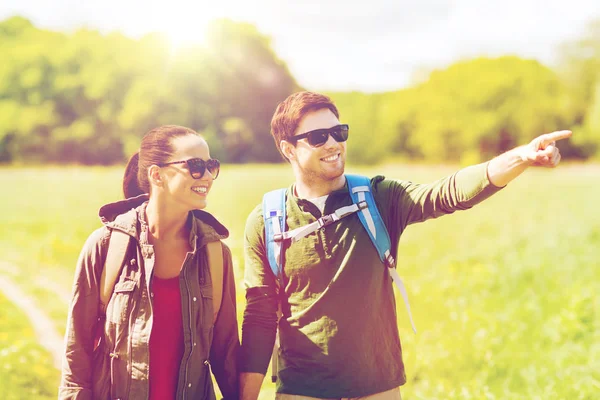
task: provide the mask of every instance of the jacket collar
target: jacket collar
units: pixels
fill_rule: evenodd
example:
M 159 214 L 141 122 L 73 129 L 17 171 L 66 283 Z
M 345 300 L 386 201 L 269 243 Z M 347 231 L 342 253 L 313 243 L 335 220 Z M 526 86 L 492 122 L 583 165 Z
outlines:
M 349 194 L 348 182 L 346 178 L 344 185 L 339 189 L 332 191 L 328 195 L 338 196 L 342 195 Z M 301 200 L 295 193 L 295 183 L 292 183 L 287 190 L 287 196 L 291 196 L 295 201 Z M 381 175 L 378 175 L 372 178 L 373 189 L 376 191 L 378 185 L 381 181 L 385 180 L 385 177 Z
M 112 229 L 117 229 L 135 238 L 139 236 L 140 219 L 144 217 L 145 206 L 150 197 L 146 194 L 107 204 L 101 207 L 99 211 L 99 216 L 103 224 Z M 189 213 L 187 224 L 190 224 L 190 243 L 193 248 L 203 247 L 206 243 L 227 238 L 229 234 L 228 230 L 213 216 L 209 213 L 202 210 L 194 210 Z

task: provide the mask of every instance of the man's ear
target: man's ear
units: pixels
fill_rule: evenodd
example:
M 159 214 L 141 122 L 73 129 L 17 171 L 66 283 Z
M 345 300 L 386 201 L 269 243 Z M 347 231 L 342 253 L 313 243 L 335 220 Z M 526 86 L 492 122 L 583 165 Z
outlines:
M 291 160 L 295 159 L 295 150 L 296 150 L 295 146 L 291 143 L 285 140 L 281 140 L 280 143 L 280 148 L 282 153 L 287 159 L 291 161 Z
M 164 181 L 163 178 L 160 167 L 157 166 L 157 165 L 153 165 L 148 168 L 148 179 L 151 184 L 157 186 L 162 186 Z

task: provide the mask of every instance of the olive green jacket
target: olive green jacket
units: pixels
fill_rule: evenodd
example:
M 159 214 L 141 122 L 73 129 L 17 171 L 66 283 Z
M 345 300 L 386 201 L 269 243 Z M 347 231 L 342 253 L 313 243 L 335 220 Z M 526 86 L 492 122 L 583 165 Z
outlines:
M 147 399 L 149 395 L 149 342 L 152 326 L 152 277 L 154 262 L 153 246 L 147 242 L 147 226 L 143 220 L 147 196 L 140 196 L 101 207 L 100 214 L 104 226 L 91 234 L 84 246 L 77 264 L 66 332 L 62 374 L 58 399 L 91 399 L 95 400 L 116 399 Z M 225 399 L 238 399 L 237 356 L 239 348 L 235 289 L 231 253 L 227 246 L 223 245 L 223 298 L 217 319 L 213 324 L 213 305 L 211 279 L 205 247 L 206 243 L 226 238 L 229 232 L 210 214 L 196 210 L 189 215 L 190 241 L 192 251 L 186 257 L 179 280 L 180 284 L 184 333 L 184 352 L 179 371 L 177 399 L 215 399 L 210 370 L 214 375 Z M 99 283 L 106 257 L 110 235 L 112 229 L 123 231 L 131 237 L 124 264 L 107 307 L 105 320 L 99 311 Z

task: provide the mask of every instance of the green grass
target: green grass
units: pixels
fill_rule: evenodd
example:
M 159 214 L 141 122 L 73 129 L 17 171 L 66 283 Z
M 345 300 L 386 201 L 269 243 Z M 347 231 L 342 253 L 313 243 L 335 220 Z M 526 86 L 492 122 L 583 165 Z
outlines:
M 43 400 L 56 398 L 59 372 L 53 368 L 51 357 L 39 346 L 24 314 L 0 294 L 0 391 L 2 400 L 16 400 L 35 399 Z
M 471 210 L 409 227 L 401 240 L 398 265 L 408 289 L 419 334 L 413 335 L 400 299 L 398 317 L 409 381 L 402 390 L 404 399 L 594 399 L 600 391 L 600 256 L 600 166 L 565 165 L 555 170 L 530 170 L 491 199 Z M 0 263 L 0 270 L 10 268 L 13 277 L 53 318 L 58 329 L 63 333 L 66 316 L 65 298 L 70 291 L 74 266 L 80 249 L 88 234 L 100 225 L 96 212 L 101 205 L 119 198 L 122 168 L 50 168 L 28 169 L 0 168 L 0 179 L 7 194 L 0 201 L 0 255 L 18 269 Z M 242 237 L 246 217 L 267 190 L 290 185 L 293 176 L 288 166 L 253 165 L 235 166 L 226 165 L 208 200 L 209 208 L 231 231 L 229 244 L 232 248 L 238 280 L 238 311 L 241 318 L 243 308 L 243 270 Z M 455 168 L 389 165 L 375 168 L 350 167 L 347 171 L 427 182 L 453 172 Z M 39 381 L 40 385 L 56 385 L 55 376 L 48 372 Z M 265 383 L 263 398 L 272 398 L 273 385 Z

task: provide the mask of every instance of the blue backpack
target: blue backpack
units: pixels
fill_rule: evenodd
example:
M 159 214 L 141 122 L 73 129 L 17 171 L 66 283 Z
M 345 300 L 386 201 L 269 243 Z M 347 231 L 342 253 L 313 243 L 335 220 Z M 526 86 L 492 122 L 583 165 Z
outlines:
M 323 227 L 334 223 L 347 216 L 358 212 L 359 218 L 377 251 L 381 261 L 386 268 L 400 292 L 405 303 L 413 331 L 417 332 L 413 321 L 407 294 L 405 287 L 395 268 L 395 261 L 390 251 L 391 245 L 389 235 L 376 205 L 371 191 L 370 180 L 365 176 L 345 174 L 348 189 L 353 202 L 352 205 L 343 207 L 330 214 L 323 216 L 313 223 L 295 229 L 291 231 L 285 231 L 286 214 L 285 205 L 286 200 L 285 195 L 287 189 L 278 189 L 264 194 L 262 203 L 268 261 L 271 269 L 276 278 L 279 291 L 283 291 L 283 266 L 281 262 L 281 252 L 283 243 L 287 240 L 297 241 Z M 274 351 L 272 361 L 273 381 L 276 381 L 276 351 Z

